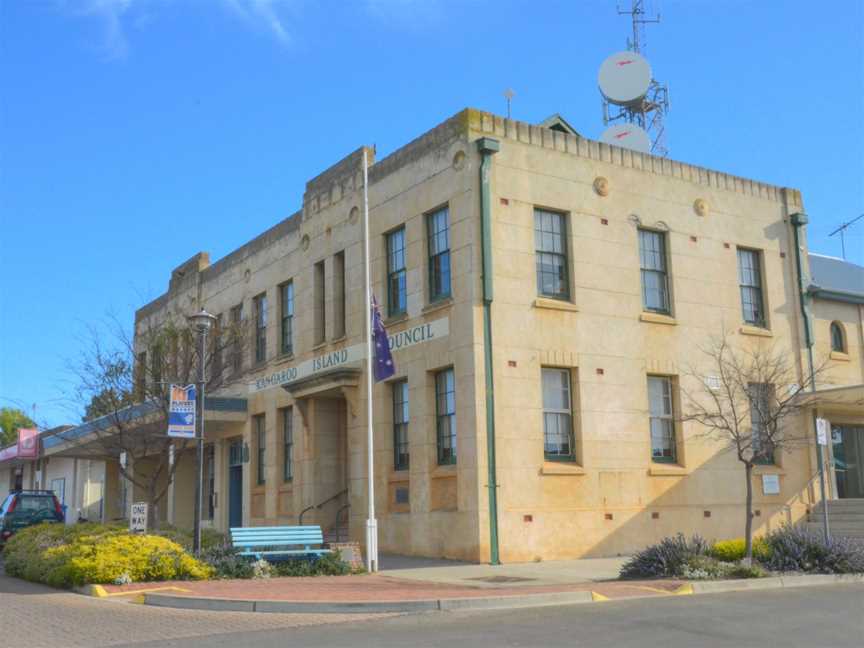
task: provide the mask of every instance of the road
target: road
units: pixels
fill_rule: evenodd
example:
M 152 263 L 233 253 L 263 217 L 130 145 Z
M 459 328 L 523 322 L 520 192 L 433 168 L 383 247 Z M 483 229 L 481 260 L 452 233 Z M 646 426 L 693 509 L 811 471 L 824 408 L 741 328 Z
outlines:
M 59 648 L 117 646 L 198 648 L 239 647 L 272 648 L 336 646 L 412 647 L 497 646 L 591 648 L 595 647 L 730 648 L 860 648 L 864 643 L 864 586 L 851 585 L 661 598 L 494 612 L 433 613 L 417 615 L 334 615 L 223 613 L 162 609 L 65 593 L 0 576 L 0 648 Z

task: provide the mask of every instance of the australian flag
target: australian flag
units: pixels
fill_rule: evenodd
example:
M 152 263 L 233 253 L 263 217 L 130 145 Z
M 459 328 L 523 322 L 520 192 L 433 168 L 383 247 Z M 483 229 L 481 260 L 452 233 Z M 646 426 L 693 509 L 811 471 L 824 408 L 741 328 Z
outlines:
M 394 375 L 395 371 L 395 367 L 389 346 L 388 336 L 382 320 L 377 301 L 373 295 L 372 302 L 372 339 L 374 347 L 374 375 L 376 382 L 382 381 Z

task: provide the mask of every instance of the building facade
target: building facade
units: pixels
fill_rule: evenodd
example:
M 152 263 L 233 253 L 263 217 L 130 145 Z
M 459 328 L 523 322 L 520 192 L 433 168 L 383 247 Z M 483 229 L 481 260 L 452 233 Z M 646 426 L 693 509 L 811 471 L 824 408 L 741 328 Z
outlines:
M 215 360 L 232 371 L 212 397 L 234 405 L 206 408 L 205 519 L 215 527 L 316 523 L 332 534 L 363 540 L 367 512 L 366 417 L 364 390 L 363 156 L 368 157 L 371 284 L 390 336 L 396 375 L 374 386 L 375 490 L 381 552 L 487 561 L 493 554 L 490 489 L 494 494 L 500 560 L 523 561 L 626 554 L 679 530 L 715 538 L 740 537 L 743 528 L 744 472 L 735 457 L 681 418 L 682 394 L 701 345 L 725 331 L 742 350 L 769 342 L 791 356 L 802 381 L 807 367 L 791 214 L 804 211 L 799 192 L 602 144 L 550 124 L 534 126 L 468 108 L 380 161 L 368 147 L 359 149 L 307 183 L 302 209 L 215 264 L 202 252 L 173 271 L 168 292 L 136 312 L 137 334 L 204 308 L 219 317 L 221 327 L 244 322 L 248 341 Z M 816 451 L 813 445 L 780 455 L 756 469 L 756 526 L 759 532 L 802 519 L 819 498 Z M 815 293 L 817 354 L 833 355 L 825 336 L 834 320 L 843 322 L 844 358 L 826 374 L 836 385 L 862 385 L 861 305 L 834 302 Z M 182 454 L 165 515 L 176 524 L 191 526 L 194 460 Z M 854 393 L 841 408 L 843 424 L 861 425 L 864 415 Z M 780 487 L 762 489 L 763 474 Z M 804 415 L 797 424 L 813 429 Z M 806 253 L 801 271 L 810 272 Z

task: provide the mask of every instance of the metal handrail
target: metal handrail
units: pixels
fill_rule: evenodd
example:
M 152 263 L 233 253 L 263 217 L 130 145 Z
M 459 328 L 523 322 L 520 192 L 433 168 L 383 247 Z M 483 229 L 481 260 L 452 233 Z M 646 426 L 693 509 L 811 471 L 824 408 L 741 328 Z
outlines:
M 300 514 L 298 518 L 298 524 L 302 526 L 303 521 L 303 517 L 305 513 L 314 508 L 320 510 L 324 506 L 330 502 L 335 500 L 343 495 L 348 493 L 348 488 L 346 488 L 341 491 L 324 500 L 318 504 L 309 506 L 304 509 Z

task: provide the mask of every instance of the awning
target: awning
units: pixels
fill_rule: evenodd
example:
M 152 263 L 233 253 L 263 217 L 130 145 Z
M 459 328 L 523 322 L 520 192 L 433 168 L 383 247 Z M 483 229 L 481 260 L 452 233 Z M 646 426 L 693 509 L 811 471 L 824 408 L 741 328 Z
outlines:
M 804 392 L 797 397 L 800 405 L 807 407 L 813 407 L 830 413 L 860 415 L 864 420 L 864 384 L 819 389 L 814 392 Z

